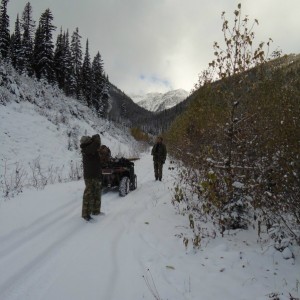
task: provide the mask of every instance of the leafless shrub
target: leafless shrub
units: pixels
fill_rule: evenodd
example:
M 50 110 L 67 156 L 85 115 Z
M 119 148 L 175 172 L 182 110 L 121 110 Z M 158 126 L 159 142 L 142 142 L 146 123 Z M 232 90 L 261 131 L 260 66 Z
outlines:
M 44 168 L 42 167 L 40 157 L 38 157 L 28 164 L 30 170 L 26 170 L 25 166 L 19 162 L 8 164 L 8 162 L 4 160 L 4 164 L 2 167 L 3 172 L 0 176 L 0 187 L 2 191 L 4 198 L 12 198 L 22 192 L 23 192 L 24 188 L 28 188 L 32 187 L 39 190 L 45 188 L 46 185 L 65 182 L 72 181 L 76 181 L 82 179 L 82 167 L 81 163 L 73 160 L 69 162 L 69 169 L 67 172 L 65 164 L 60 167 L 55 167 L 52 165 Z
M 22 192 L 24 187 L 26 184 L 27 176 L 28 174 L 20 163 L 15 163 L 14 166 L 12 173 L 8 173 L 8 164 L 5 160 L 3 168 L 4 172 L 1 179 L 1 184 L 4 197 L 10 198 Z
M 69 179 L 72 181 L 80 180 L 83 177 L 82 172 L 82 164 L 71 160 L 70 162 L 69 175 Z
M 37 189 L 43 189 L 48 183 L 48 179 L 47 177 L 42 170 L 40 162 L 40 156 L 33 161 L 34 162 L 29 163 L 30 168 L 31 172 L 31 185 Z

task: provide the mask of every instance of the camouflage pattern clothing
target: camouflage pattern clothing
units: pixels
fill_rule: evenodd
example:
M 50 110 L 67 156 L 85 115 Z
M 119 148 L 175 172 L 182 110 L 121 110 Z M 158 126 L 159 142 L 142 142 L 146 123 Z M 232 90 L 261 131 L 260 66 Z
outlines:
M 166 146 L 162 143 L 162 138 L 160 137 L 158 137 L 156 142 L 152 149 L 151 154 L 153 157 L 154 165 L 154 169 L 155 179 L 158 180 L 158 178 L 161 182 L 162 177 L 162 173 L 163 165 L 165 162 L 167 154 Z
M 82 217 L 86 220 L 90 220 L 91 214 L 98 215 L 101 211 L 101 180 L 102 174 L 100 157 L 98 152 L 101 144 L 100 135 L 95 135 L 91 137 L 82 137 L 80 146 L 82 151 L 84 178 L 86 187 L 84 191 L 83 198 L 82 213 Z
M 86 185 L 83 196 L 82 215 L 83 218 L 88 218 L 91 214 L 96 215 L 100 214 L 101 210 L 101 182 L 97 179 L 92 179 L 94 178 L 90 179 L 85 179 L 85 185 Z
M 163 163 L 159 161 L 154 161 L 154 169 L 155 179 L 158 180 L 158 178 L 161 182 L 162 177 Z

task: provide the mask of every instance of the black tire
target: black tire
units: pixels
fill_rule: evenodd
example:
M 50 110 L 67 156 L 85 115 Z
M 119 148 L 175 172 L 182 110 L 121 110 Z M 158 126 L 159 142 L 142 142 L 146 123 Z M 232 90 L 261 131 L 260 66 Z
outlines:
M 130 190 L 135 190 L 137 187 L 137 177 L 135 174 L 131 183 L 130 181 Z
M 119 186 L 119 195 L 122 197 L 126 196 L 129 193 L 130 189 L 130 181 L 129 177 L 125 176 L 121 179 Z

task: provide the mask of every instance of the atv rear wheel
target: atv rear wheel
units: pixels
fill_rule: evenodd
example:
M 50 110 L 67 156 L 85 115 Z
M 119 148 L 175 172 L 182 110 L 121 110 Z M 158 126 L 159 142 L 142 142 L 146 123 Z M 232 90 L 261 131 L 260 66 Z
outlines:
M 126 196 L 129 193 L 130 189 L 130 181 L 129 177 L 125 176 L 121 179 L 119 186 L 119 195 L 122 197 Z
M 136 174 L 135 174 L 131 182 L 130 183 L 130 190 L 135 190 L 137 187 L 137 178 Z

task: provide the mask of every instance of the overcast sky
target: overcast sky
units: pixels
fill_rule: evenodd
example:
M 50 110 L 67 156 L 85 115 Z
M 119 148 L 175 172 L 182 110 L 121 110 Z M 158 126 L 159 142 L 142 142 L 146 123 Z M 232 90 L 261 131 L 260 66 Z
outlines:
M 255 30 L 257 42 L 267 41 L 270 36 L 273 40 L 272 49 L 275 50 L 279 47 L 285 53 L 300 53 L 300 0 L 179 0 L 58 0 L 30 0 L 33 10 L 33 16 L 37 24 L 42 13 L 48 8 L 52 11 L 54 19 L 53 23 L 58 29 L 69 30 L 70 36 L 77 26 L 82 37 L 82 44 L 84 53 L 86 39 L 89 38 L 90 53 L 93 58 L 98 50 L 104 62 L 105 71 L 109 75 L 110 81 L 126 93 L 164 92 L 174 89 L 182 88 L 190 91 L 197 81 L 199 73 L 204 70 L 213 58 L 213 50 L 212 46 L 214 41 L 222 42 L 221 19 L 221 13 L 225 10 L 227 17 L 231 20 L 238 3 L 242 3 L 242 13 L 248 15 L 251 20 L 258 19 L 259 23 Z M 13 31 L 17 13 L 21 14 L 28 0 L 9 0 L 8 7 L 11 29 Z

